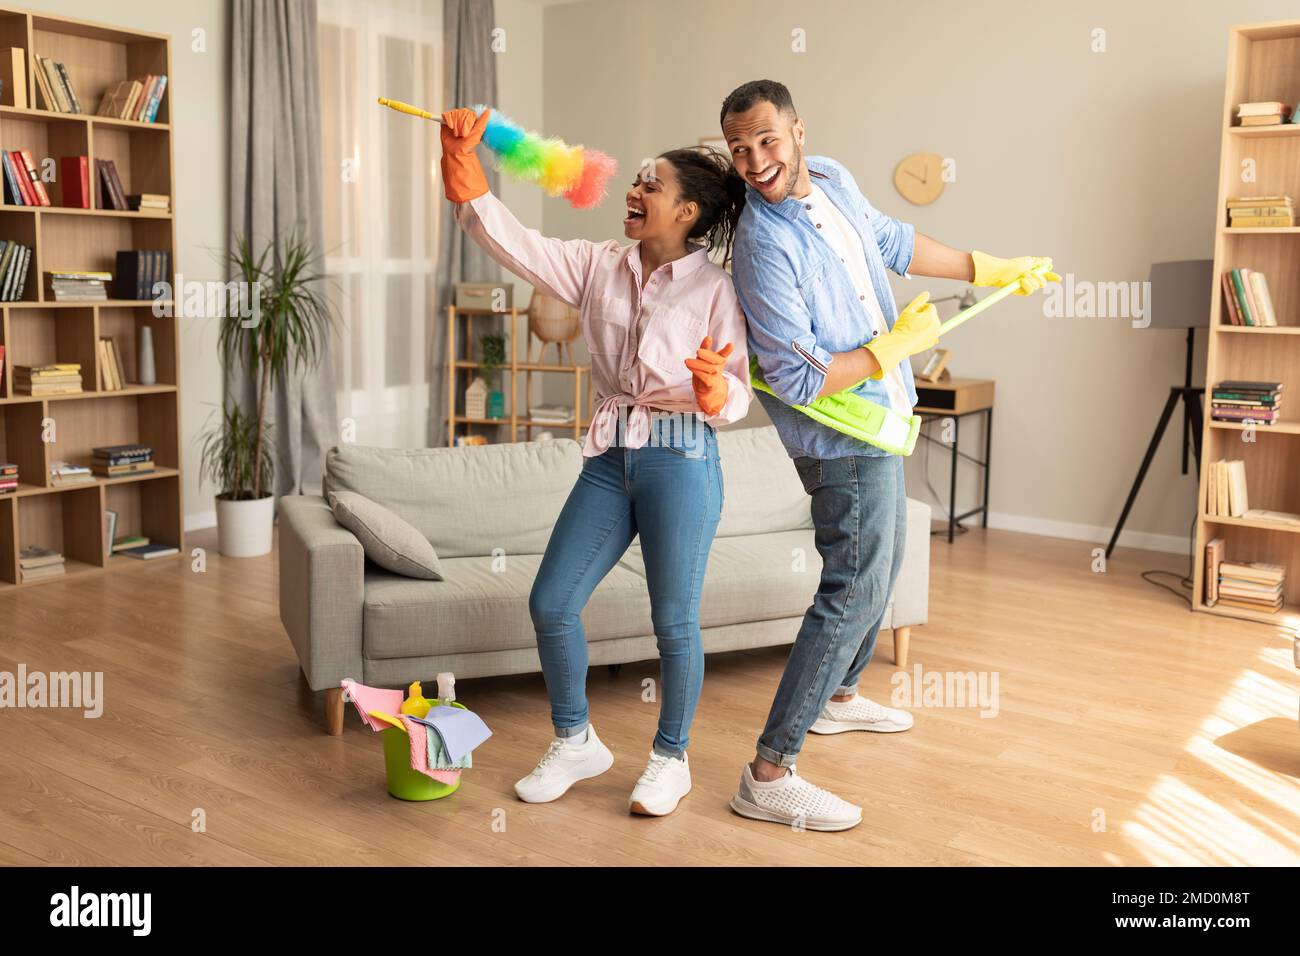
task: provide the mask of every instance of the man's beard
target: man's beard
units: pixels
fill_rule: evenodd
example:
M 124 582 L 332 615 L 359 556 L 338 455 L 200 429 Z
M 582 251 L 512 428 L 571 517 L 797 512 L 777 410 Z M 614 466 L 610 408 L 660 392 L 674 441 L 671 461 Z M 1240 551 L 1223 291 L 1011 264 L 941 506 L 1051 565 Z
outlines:
M 794 155 L 793 171 L 789 177 L 786 189 L 780 199 L 776 201 L 778 203 L 783 202 L 791 196 L 797 182 L 802 166 L 802 150 L 798 143 L 793 143 Z M 787 170 L 790 170 L 791 166 L 787 165 Z

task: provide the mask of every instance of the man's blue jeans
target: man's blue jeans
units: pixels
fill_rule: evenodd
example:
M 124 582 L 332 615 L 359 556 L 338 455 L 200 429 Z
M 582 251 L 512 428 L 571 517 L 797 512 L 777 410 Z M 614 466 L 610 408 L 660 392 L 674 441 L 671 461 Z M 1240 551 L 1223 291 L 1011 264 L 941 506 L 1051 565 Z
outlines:
M 720 518 L 723 497 L 722 474 L 715 431 L 700 420 L 697 431 L 670 428 L 667 416 L 652 423 L 650 442 L 637 450 L 612 445 L 601 455 L 584 459 L 582 471 L 554 528 L 530 595 L 530 608 L 557 737 L 579 734 L 588 724 L 588 704 L 584 688 L 589 657 L 580 615 L 594 589 L 622 556 L 639 532 L 655 636 L 661 661 L 660 714 L 653 750 L 674 758 L 684 753 L 702 685 L 704 664 L 698 609 L 709 551 Z
M 833 693 L 848 694 L 855 692 L 860 674 L 870 660 L 888 602 L 901 565 L 906 529 L 903 459 L 892 455 L 820 459 L 798 456 L 793 462 L 811 499 L 816 546 L 824 564 L 818 591 L 802 622 L 756 750 L 759 757 L 785 768 L 794 764 L 809 729 Z

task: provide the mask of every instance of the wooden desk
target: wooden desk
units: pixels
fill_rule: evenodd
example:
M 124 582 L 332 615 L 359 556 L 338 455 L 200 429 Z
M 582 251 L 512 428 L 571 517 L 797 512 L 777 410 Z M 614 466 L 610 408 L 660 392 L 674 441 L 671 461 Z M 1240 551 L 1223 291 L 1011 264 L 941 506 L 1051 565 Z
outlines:
M 922 416 L 923 424 L 949 419 L 953 421 L 953 438 L 950 449 L 951 459 L 947 539 L 951 544 L 961 520 L 977 514 L 981 515 L 981 526 L 987 528 L 990 475 L 992 422 L 995 386 L 994 380 L 952 378 L 946 381 L 934 383 L 916 380 L 918 402 L 913 413 Z M 983 485 L 982 504 L 959 515 L 955 511 L 957 468 L 958 458 L 966 458 L 983 468 Z M 985 418 L 984 456 L 982 461 L 959 451 L 960 422 L 962 418 L 973 414 L 983 414 Z M 948 445 L 922 432 L 920 438 L 933 444 Z

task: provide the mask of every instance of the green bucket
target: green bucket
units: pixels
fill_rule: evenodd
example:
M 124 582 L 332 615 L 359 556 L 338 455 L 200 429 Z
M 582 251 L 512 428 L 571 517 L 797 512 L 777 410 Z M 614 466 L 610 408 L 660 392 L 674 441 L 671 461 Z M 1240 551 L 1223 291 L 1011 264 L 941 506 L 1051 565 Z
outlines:
M 410 767 L 411 752 L 408 733 L 390 726 L 379 733 L 383 744 L 388 793 L 395 798 L 408 801 L 429 801 L 449 796 L 459 788 L 460 780 L 453 784 L 447 784 L 437 781 Z M 465 708 L 462 704 L 451 700 L 450 706 Z

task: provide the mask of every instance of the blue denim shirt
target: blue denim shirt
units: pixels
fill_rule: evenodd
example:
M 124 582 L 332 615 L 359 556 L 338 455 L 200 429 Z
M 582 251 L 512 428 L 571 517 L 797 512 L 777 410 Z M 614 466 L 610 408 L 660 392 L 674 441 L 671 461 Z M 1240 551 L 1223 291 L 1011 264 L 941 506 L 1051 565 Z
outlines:
M 765 380 L 781 401 L 755 389 L 791 457 L 840 458 L 855 455 L 882 456 L 888 453 L 821 424 L 788 406 L 810 404 L 821 390 L 826 376 L 790 347 L 793 340 L 824 364 L 831 362 L 831 353 L 849 351 L 871 340 L 872 330 L 866 306 L 859 299 L 848 271 L 805 214 L 802 201 L 792 196 L 777 204 L 768 203 L 752 186 L 746 185 L 747 201 L 738 225 L 732 267 L 736 293 L 747 318 L 749 349 L 758 361 Z M 831 158 L 809 156 L 805 159 L 811 175 L 835 207 L 857 228 L 866 254 L 869 272 L 885 322 L 892 329 L 898 313 L 885 268 L 905 276 L 912 258 L 915 228 L 874 209 L 863 195 L 849 171 Z M 872 402 L 890 404 L 884 382 L 867 380 L 855 390 Z M 909 363 L 903 362 L 900 368 L 910 404 L 918 401 Z

